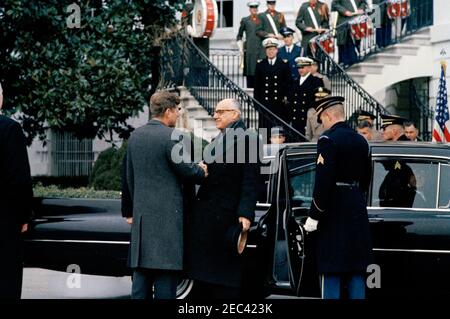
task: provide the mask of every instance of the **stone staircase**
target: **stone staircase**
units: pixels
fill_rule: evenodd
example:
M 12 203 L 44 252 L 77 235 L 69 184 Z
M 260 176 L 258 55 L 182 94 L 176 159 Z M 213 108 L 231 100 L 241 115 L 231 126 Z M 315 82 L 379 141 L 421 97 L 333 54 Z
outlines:
M 375 95 L 382 90 L 391 85 L 411 78 L 432 76 L 433 66 L 430 57 L 432 54 L 430 28 L 423 28 L 414 34 L 403 39 L 401 42 L 388 47 L 384 50 L 369 57 L 364 61 L 354 65 L 347 70 L 347 74 L 353 78 L 358 83 L 371 95 Z

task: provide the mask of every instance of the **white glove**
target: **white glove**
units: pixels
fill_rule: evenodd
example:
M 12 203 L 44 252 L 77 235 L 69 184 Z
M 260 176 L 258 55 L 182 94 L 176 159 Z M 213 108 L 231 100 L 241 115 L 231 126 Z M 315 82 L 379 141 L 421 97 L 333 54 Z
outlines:
M 237 45 L 239 49 L 240 54 L 243 55 L 244 53 L 243 41 L 242 40 L 238 40 L 240 41 L 237 41 Z
M 313 232 L 313 231 L 317 230 L 318 221 L 313 219 L 309 217 L 308 217 L 304 225 L 304 227 L 305 231 L 309 232 Z

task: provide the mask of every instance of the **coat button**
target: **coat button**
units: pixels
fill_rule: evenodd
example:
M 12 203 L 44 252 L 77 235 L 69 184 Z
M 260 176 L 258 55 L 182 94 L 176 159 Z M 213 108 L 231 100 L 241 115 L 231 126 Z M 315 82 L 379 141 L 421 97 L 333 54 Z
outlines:
M 277 83 L 275 81 L 274 85 L 277 86 Z
M 270 98 L 266 97 L 265 100 L 268 100 Z
M 296 109 L 292 110 L 295 112 L 296 112 Z
M 303 104 L 305 104 L 304 100 L 302 103 Z
M 297 104 L 297 101 L 295 101 L 294 104 Z
M 296 117 L 293 117 L 293 120 L 296 120 Z
M 305 92 L 303 95 L 306 96 Z
M 304 118 L 301 119 L 304 120 Z
M 297 96 L 297 94 L 294 95 Z
M 270 85 L 268 83 L 264 84 L 266 85 L 266 87 Z
M 277 90 L 274 90 L 275 93 L 277 93 Z
M 268 90 L 266 90 L 265 93 L 268 93 Z
M 274 76 L 275 79 L 277 79 L 277 76 Z
M 266 80 L 270 78 L 268 77 L 266 77 Z
M 274 100 L 277 100 L 277 97 L 274 97 Z

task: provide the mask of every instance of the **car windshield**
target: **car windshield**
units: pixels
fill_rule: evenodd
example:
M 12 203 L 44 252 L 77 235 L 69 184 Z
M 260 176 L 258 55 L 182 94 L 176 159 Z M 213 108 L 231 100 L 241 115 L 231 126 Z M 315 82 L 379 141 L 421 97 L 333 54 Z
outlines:
M 374 162 L 373 185 L 372 191 L 371 206 L 376 207 L 392 207 L 415 208 L 436 208 L 437 179 L 439 164 L 434 162 L 408 160 L 395 158 L 397 159 L 391 159 L 377 160 Z

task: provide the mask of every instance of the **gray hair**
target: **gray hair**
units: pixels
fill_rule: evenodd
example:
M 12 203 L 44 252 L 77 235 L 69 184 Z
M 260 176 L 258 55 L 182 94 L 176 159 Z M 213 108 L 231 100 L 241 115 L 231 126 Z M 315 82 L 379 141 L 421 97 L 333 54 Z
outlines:
M 239 101 L 235 99 L 230 99 L 230 107 L 239 111 L 240 112 L 242 111 L 242 107 Z

